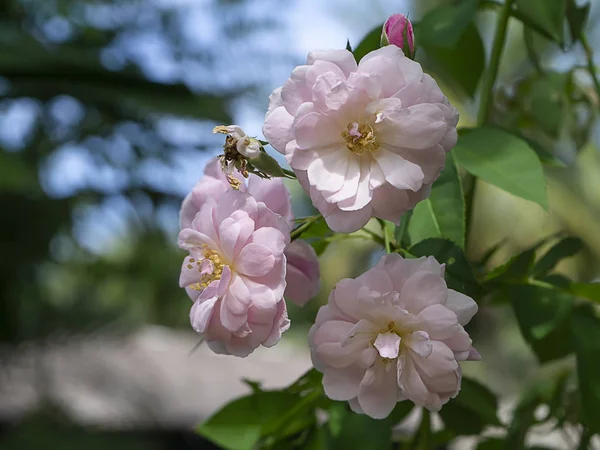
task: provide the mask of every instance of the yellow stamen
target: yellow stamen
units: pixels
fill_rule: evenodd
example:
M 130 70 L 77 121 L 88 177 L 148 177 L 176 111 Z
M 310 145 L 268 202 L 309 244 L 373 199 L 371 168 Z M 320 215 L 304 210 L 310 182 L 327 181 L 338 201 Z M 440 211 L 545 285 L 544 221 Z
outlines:
M 356 123 L 349 123 L 347 129 L 348 130 L 342 132 L 342 136 L 345 140 L 349 150 L 358 155 L 361 155 L 367 152 L 374 152 L 380 147 L 376 140 L 373 128 L 370 124 L 360 124 L 356 129 Z M 353 127 L 356 130 L 352 131 Z

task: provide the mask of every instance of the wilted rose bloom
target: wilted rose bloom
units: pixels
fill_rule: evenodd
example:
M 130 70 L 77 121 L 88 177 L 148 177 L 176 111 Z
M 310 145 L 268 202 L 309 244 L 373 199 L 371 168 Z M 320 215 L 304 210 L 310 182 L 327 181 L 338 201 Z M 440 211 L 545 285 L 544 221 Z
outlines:
M 218 133 L 227 134 L 236 140 L 236 148 L 239 153 L 249 158 L 254 158 L 258 156 L 260 152 L 260 144 L 257 139 L 248 137 L 243 129 L 236 125 L 231 125 L 227 126 L 218 126 L 214 128 L 213 132 Z
M 399 223 L 403 214 L 429 195 L 431 185 L 437 178 L 445 162 L 445 154 L 456 144 L 458 115 L 429 74 L 424 74 L 420 65 L 406 57 L 399 48 L 390 45 L 369 53 L 357 65 L 352 54 L 345 50 L 322 50 L 309 53 L 306 65 L 297 67 L 283 86 L 272 92 L 263 131 L 272 146 L 285 155 L 305 190 L 332 230 L 342 232 L 352 232 L 361 228 L 373 216 Z
M 287 261 L 285 297 L 301 307 L 317 294 L 320 287 L 320 272 L 318 258 L 311 246 L 306 242 L 297 240 L 291 243 L 284 251 Z M 195 216 L 205 202 L 209 199 L 218 202 L 223 195 L 232 189 L 223 172 L 218 158 L 214 158 L 206 166 L 204 176 L 196 185 L 183 202 L 180 214 L 180 228 L 189 228 Z M 257 202 L 262 202 L 272 211 L 280 215 L 293 227 L 294 216 L 291 207 L 290 196 L 281 179 L 263 179 L 250 173 L 247 186 L 242 178 L 236 173 L 231 174 L 240 182 L 239 190 L 253 196 Z
M 296 240 L 290 243 L 285 251 L 287 262 L 286 286 L 285 297 L 299 306 L 304 306 L 307 302 L 318 294 L 320 287 L 320 270 L 318 258 L 312 246 L 303 241 Z
M 383 31 L 382 42 L 399 47 L 406 55 L 410 57 L 414 56 L 415 51 L 413 27 L 410 21 L 402 14 L 394 14 L 388 18 L 383 27 Z
M 283 294 L 285 287 L 286 261 L 283 251 L 289 241 L 289 227 L 285 220 L 248 194 L 232 189 L 222 195 L 218 202 L 208 199 L 202 206 L 189 227 L 184 229 L 179 234 L 179 246 L 191 254 L 185 258 L 182 268 L 180 283 L 191 295 L 198 294 L 189 316 L 193 328 L 204 337 L 211 349 L 218 353 L 246 356 L 259 346 L 271 346 L 278 342 L 282 334 L 289 326 Z
M 479 355 L 472 347 L 472 341 L 463 328 L 477 311 L 477 305 L 472 299 L 447 287 L 443 277 L 444 269 L 433 257 L 406 260 L 394 253 L 383 257 L 376 266 L 359 277 L 340 281 L 331 294 L 327 305 L 320 308 L 316 321 L 309 334 L 309 342 L 315 368 L 324 373 L 323 382 L 326 395 L 334 400 L 349 401 L 352 410 L 377 418 L 387 417 L 398 402 L 407 399 L 432 411 L 437 411 L 460 391 L 461 369 L 457 361 L 479 359 Z

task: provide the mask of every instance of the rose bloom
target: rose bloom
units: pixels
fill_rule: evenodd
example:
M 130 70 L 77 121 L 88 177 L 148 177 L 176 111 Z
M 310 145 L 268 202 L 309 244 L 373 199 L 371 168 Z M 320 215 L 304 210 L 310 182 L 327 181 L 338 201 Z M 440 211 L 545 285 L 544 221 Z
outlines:
M 456 126 L 459 116 L 432 78 L 423 72 L 420 65 L 406 57 L 398 47 L 390 45 L 367 54 L 358 64 L 348 50 L 320 50 L 309 53 L 306 65 L 296 67 L 284 85 L 272 92 L 263 130 L 264 135 L 274 148 L 285 155 L 303 187 L 332 230 L 340 232 L 352 232 L 362 228 L 372 216 L 399 223 L 403 214 L 429 195 L 431 185 L 437 178 L 445 163 L 445 154 L 453 148 L 457 140 Z
M 182 268 L 180 283 L 195 301 L 190 313 L 190 317 L 193 328 L 204 337 L 211 349 L 218 353 L 246 356 L 260 345 L 270 347 L 278 342 L 282 332 L 290 327 L 283 295 L 285 287 L 286 261 L 283 251 L 289 241 L 289 227 L 285 220 L 249 195 L 232 189 L 224 194 L 218 202 L 208 198 L 195 216 L 189 228 L 184 228 L 179 235 L 179 246 L 191 254 L 185 258 Z
M 397 402 L 407 399 L 432 411 L 437 411 L 460 391 L 461 369 L 458 362 L 469 359 L 479 359 L 479 354 L 473 349 L 471 340 L 463 328 L 477 311 L 478 307 L 472 299 L 447 287 L 443 277 L 445 266 L 438 263 L 434 258 L 404 259 L 397 254 L 390 254 L 383 257 L 375 267 L 355 279 L 345 279 L 339 282 L 329 297 L 328 303 L 319 310 L 316 321 L 309 334 L 309 342 L 315 368 L 324 373 L 323 382 L 326 395 L 333 400 L 349 401 L 352 410 L 377 418 L 385 418 L 391 413 Z
M 296 240 L 288 245 L 284 252 L 287 261 L 285 297 L 299 306 L 303 306 L 312 298 L 316 296 L 320 288 L 320 271 L 318 258 L 313 248 L 306 241 Z M 180 225 L 181 229 L 190 227 L 193 219 L 204 203 L 210 198 L 217 203 L 225 193 L 233 189 L 228 182 L 218 159 L 214 158 L 206 166 L 203 178 L 196 184 L 192 191 L 184 200 L 180 214 Z M 263 179 L 250 173 L 247 186 L 242 178 L 237 172 L 230 175 L 234 177 L 240 182 L 240 191 L 252 195 L 256 201 L 264 203 L 270 210 L 284 218 L 292 228 L 294 217 L 291 207 L 290 196 L 281 179 Z M 191 295 L 198 295 L 194 291 Z

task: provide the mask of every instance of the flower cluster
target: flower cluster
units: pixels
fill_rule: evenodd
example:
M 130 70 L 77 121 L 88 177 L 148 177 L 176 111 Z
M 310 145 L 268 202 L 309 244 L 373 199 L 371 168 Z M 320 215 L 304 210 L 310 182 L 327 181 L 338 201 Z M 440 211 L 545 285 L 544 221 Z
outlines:
M 445 164 L 446 154 L 456 144 L 458 115 L 432 78 L 412 59 L 415 50 L 412 26 L 403 15 L 394 15 L 383 25 L 382 48 L 367 54 L 358 64 L 348 50 L 322 50 L 309 53 L 306 65 L 298 66 L 283 86 L 272 93 L 262 132 L 274 148 L 284 154 L 304 190 L 334 232 L 352 232 L 361 229 L 373 216 L 399 224 L 402 215 L 426 197 Z M 252 165 L 267 157 L 261 142 L 248 136 L 239 126 L 219 126 L 214 131 L 227 135 L 223 156 L 208 163 L 204 175 L 184 201 L 181 207 L 179 245 L 190 253 L 184 260 L 180 282 L 194 302 L 190 315 L 192 326 L 215 352 L 245 357 L 259 346 L 273 346 L 289 326 L 285 298 L 302 306 L 317 294 L 320 287 L 319 261 L 312 247 L 302 240 L 290 240 L 294 221 L 289 194 L 281 180 L 269 178 L 291 174 L 282 170 L 252 174 Z M 477 311 L 477 304 L 467 296 L 448 288 L 444 280 L 445 266 L 431 257 L 407 260 L 392 252 L 358 278 L 340 280 L 320 310 L 308 336 L 314 367 L 323 373 L 324 393 L 333 400 L 348 401 L 353 410 L 377 418 L 387 417 L 398 402 L 406 399 L 435 412 L 459 392 L 461 381 L 460 361 L 480 359 L 464 327 Z
M 247 186 L 237 173 L 224 174 L 219 160 L 215 158 L 207 164 L 204 176 L 183 201 L 180 216 L 180 247 L 191 252 L 183 264 L 180 282 L 194 302 L 190 316 L 193 328 L 205 338 L 215 352 L 245 356 L 260 345 L 273 346 L 289 326 L 284 296 L 301 306 L 317 294 L 320 286 L 320 275 L 317 257 L 311 246 L 301 240 L 290 243 L 290 227 L 294 218 L 291 209 L 290 196 L 281 180 L 267 180 L 250 174 Z

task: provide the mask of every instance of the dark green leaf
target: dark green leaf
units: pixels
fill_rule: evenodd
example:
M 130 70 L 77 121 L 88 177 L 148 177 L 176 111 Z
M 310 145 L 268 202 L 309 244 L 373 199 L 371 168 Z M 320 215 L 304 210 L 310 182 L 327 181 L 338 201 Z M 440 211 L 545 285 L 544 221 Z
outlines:
M 285 173 L 276 160 L 265 152 L 261 151 L 258 157 L 249 160 L 250 164 L 255 168 L 268 175 L 275 177 L 286 177 Z
M 373 449 L 382 450 L 391 449 L 392 440 L 392 427 L 388 420 L 379 420 L 373 419 L 365 415 L 351 413 L 346 415 L 339 433 L 332 441 L 331 449 L 358 450 Z
M 545 31 L 554 41 L 562 45 L 564 41 L 563 25 L 566 12 L 566 0 L 516 0 L 517 10 L 529 20 Z
M 373 28 L 362 40 L 356 47 L 353 53 L 357 62 L 358 62 L 368 53 L 379 48 L 383 24 L 381 24 Z
M 474 175 L 517 196 L 535 202 L 547 210 L 548 206 L 545 180 L 541 164 L 536 154 L 527 143 L 518 137 L 500 129 L 488 127 L 474 129 L 460 136 L 453 153 L 458 165 Z
M 544 362 L 563 357 L 572 352 L 572 348 L 570 336 L 570 319 L 574 301 L 572 295 L 557 290 L 531 285 L 511 285 L 505 287 L 504 295 L 510 300 L 522 334 L 524 338 L 532 348 L 540 361 Z
M 408 228 L 410 238 L 413 243 L 432 237 L 446 237 L 464 249 L 465 227 L 465 208 L 463 191 L 461 181 L 453 158 L 450 153 L 447 158 L 445 167 L 437 181 L 433 185 L 430 197 L 415 206 Z
M 579 7 L 577 4 L 576 0 L 567 0 L 566 12 L 567 20 L 569 27 L 571 37 L 573 42 L 575 42 L 580 39 L 581 34 L 585 27 L 589 14 L 591 6 L 591 3 L 587 3 Z
M 263 391 L 232 401 L 216 413 L 204 423 L 198 427 L 198 433 L 215 443 L 228 450 L 251 450 L 262 436 L 274 431 L 273 427 L 285 413 L 301 400 L 299 396 L 288 392 L 278 391 Z
M 445 276 L 449 288 L 453 289 L 475 298 L 481 294 L 481 288 L 475 277 L 471 266 L 467 260 L 462 250 L 454 243 L 448 240 L 440 238 L 429 238 L 414 245 L 410 248 L 409 253 L 417 257 L 426 256 L 434 256 L 438 262 L 446 264 Z
M 497 267 L 487 274 L 483 281 L 487 282 L 505 282 L 510 281 L 514 282 L 523 281 L 528 278 L 533 266 L 535 259 L 535 249 L 529 249 L 511 258 L 509 261 L 502 265 Z
M 419 24 L 419 45 L 451 48 L 455 48 L 463 34 L 471 23 L 478 6 L 478 0 L 465 0 L 454 6 L 443 5 L 434 9 L 426 15 Z
M 575 296 L 582 297 L 586 298 L 595 302 L 600 303 L 600 283 L 570 283 L 569 289 Z
M 583 419 L 583 423 L 594 433 L 600 433 L 600 321 L 594 308 L 590 305 L 580 305 L 572 314 L 572 333 L 577 361 L 577 369 Z
M 497 413 L 498 405 L 496 395 L 479 382 L 469 378 L 463 377 L 460 392 L 457 397 L 451 400 L 445 405 L 439 413 L 446 427 L 450 429 L 458 435 L 470 435 L 479 434 L 488 425 L 501 425 Z
M 484 69 L 485 61 L 485 55 L 483 43 L 476 27 L 471 23 L 462 34 L 454 47 L 450 48 L 419 41 L 419 45 L 425 52 L 426 58 L 421 61 L 425 68 L 435 73 L 438 78 L 456 92 L 473 97 Z M 416 24 L 415 29 L 415 34 L 420 36 L 423 30 L 422 24 Z
M 553 246 L 536 264 L 533 271 L 533 275 L 537 277 L 544 275 L 553 270 L 556 265 L 560 260 L 573 256 L 579 252 L 585 247 L 581 239 L 574 237 L 568 237 L 563 239 Z

